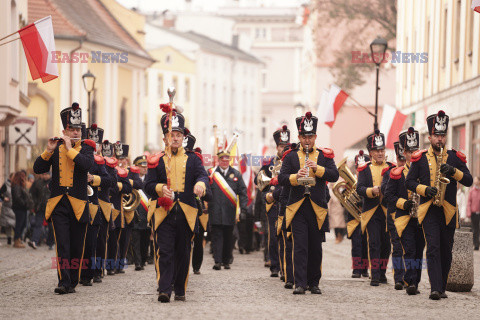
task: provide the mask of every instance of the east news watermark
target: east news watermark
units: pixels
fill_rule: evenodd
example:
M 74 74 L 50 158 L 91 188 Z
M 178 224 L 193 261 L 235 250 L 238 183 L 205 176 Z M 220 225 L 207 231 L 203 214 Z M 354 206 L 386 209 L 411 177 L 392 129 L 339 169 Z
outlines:
M 51 51 L 52 57 L 51 62 L 54 63 L 112 63 L 128 63 L 128 52 L 104 52 L 100 51 L 82 52 L 73 52 L 73 53 L 58 51 Z
M 428 63 L 428 52 L 410 52 L 394 51 L 382 53 L 373 53 L 373 57 L 371 52 L 351 51 L 351 56 L 352 54 L 351 63 L 357 63 L 355 64 L 364 63 L 372 63 L 375 61 L 381 61 L 381 63 L 385 63 L 389 62 L 393 64 L 416 63 Z

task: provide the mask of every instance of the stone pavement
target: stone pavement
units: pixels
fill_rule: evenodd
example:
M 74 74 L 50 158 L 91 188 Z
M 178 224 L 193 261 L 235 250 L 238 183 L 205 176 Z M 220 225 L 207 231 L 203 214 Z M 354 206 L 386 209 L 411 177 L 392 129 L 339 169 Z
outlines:
M 424 319 L 436 319 L 460 317 L 467 319 L 478 319 L 480 315 L 480 253 L 475 251 L 475 284 L 471 293 L 459 293 L 447 292 L 449 298 L 438 301 L 428 300 L 429 289 L 427 273 L 425 269 L 420 287 L 421 295 L 407 296 L 405 291 L 394 291 L 391 269 L 387 273 L 389 283 L 376 288 L 370 287 L 368 279 L 350 279 L 350 241 L 346 240 L 336 245 L 331 234 L 324 245 L 323 276 L 320 285 L 323 295 L 294 296 L 291 291 L 284 289 L 278 278 L 270 278 L 268 269 L 263 267 L 262 255 L 258 252 L 248 255 L 241 255 L 235 250 L 235 259 L 231 270 L 212 271 L 213 260 L 206 252 L 201 275 L 190 275 L 186 298 L 186 302 L 173 301 L 169 304 L 160 304 L 157 300 L 154 268 L 149 264 L 144 271 L 136 272 L 129 266 L 124 275 L 106 276 L 102 284 L 96 284 L 92 287 L 77 286 L 77 293 L 59 296 L 52 293 L 57 281 L 56 273 L 51 267 L 54 251 L 50 251 L 44 246 L 37 249 L 15 249 L 6 246 L 6 240 L 1 238 L 0 255 L 0 319 L 59 319 L 63 318 L 126 319 L 270 319 L 304 318 L 313 319 L 351 319 L 365 318 L 374 319 L 416 317 Z

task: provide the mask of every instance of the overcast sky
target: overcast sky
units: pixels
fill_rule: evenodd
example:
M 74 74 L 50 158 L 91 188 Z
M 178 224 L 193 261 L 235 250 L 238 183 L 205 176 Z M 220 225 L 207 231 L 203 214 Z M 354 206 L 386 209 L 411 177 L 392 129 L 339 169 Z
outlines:
M 175 10 L 184 10 L 186 1 L 184 0 L 116 0 L 127 8 L 137 7 L 144 12 L 162 11 L 166 9 Z M 296 6 L 309 1 L 303 0 L 239 0 L 243 3 L 247 3 L 252 6 L 280 6 L 284 7 L 289 6 Z M 227 6 L 237 2 L 230 0 L 192 0 L 192 6 L 195 8 L 202 8 L 207 11 L 211 11 L 216 10 L 218 7 Z

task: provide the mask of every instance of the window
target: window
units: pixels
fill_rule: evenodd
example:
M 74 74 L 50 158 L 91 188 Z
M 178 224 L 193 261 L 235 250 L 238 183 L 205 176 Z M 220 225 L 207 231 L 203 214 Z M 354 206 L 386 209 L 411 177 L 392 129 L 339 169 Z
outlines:
M 161 75 L 159 75 L 157 79 L 157 95 L 158 97 L 162 97 L 163 95 L 163 76 Z
M 288 29 L 286 28 L 272 28 L 271 31 L 271 35 L 272 41 L 286 41 L 287 39 L 287 35 Z
M 459 62 L 460 42 L 461 32 L 461 0 L 457 0 L 456 11 L 455 32 L 455 44 L 454 48 L 455 52 L 454 58 L 454 62 L 457 63 Z
M 447 39 L 447 27 L 448 13 L 448 9 L 445 9 L 444 12 L 443 22 L 442 29 L 442 41 L 441 60 L 441 66 L 444 67 L 446 66 L 446 58 L 447 50 L 448 46 L 446 45 Z
M 165 62 L 167 64 L 171 64 L 172 61 L 170 60 L 172 60 L 170 55 L 166 55 Z
M 471 173 L 475 176 L 479 176 L 480 174 L 480 121 L 475 121 L 477 122 L 472 123 L 472 142 L 471 151 L 472 153 L 470 158 L 472 162 Z
M 464 124 L 460 125 L 453 128 L 453 134 L 452 147 L 464 153 L 466 152 L 466 129 Z
M 467 23 L 466 23 L 468 35 L 466 46 L 466 52 L 468 56 L 472 59 L 473 45 L 473 36 L 474 32 L 473 25 L 473 18 L 474 12 L 473 10 L 467 9 Z M 468 5 L 468 9 L 471 6 L 469 5 Z
M 190 81 L 189 79 L 185 79 L 185 89 L 184 87 L 185 95 L 185 102 L 189 102 L 190 100 Z
M 256 28 L 255 31 L 255 38 L 258 39 L 266 39 L 266 28 Z

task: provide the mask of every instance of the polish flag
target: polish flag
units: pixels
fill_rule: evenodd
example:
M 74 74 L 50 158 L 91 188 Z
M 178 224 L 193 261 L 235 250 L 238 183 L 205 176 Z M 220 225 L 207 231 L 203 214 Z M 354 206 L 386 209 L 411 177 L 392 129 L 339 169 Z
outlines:
M 393 143 L 398 140 L 398 136 L 403 126 L 407 116 L 398 111 L 397 109 L 389 105 L 384 105 L 380 126 L 380 132 L 385 135 L 386 143 L 386 148 L 394 149 Z
M 329 93 L 328 98 L 328 102 L 324 110 L 325 114 L 325 123 L 331 128 L 335 122 L 336 116 L 338 112 L 343 105 L 345 101 L 348 97 L 348 94 L 342 90 L 336 85 L 332 83 Z
M 480 13 L 480 0 L 472 0 L 472 4 L 471 6 L 472 10 L 473 10 Z
M 52 62 L 52 54 L 55 50 L 55 43 L 51 16 L 48 16 L 27 26 L 18 31 L 21 39 L 26 56 L 32 78 L 35 80 L 39 78 L 45 83 L 58 77 L 58 73 L 57 64 Z

